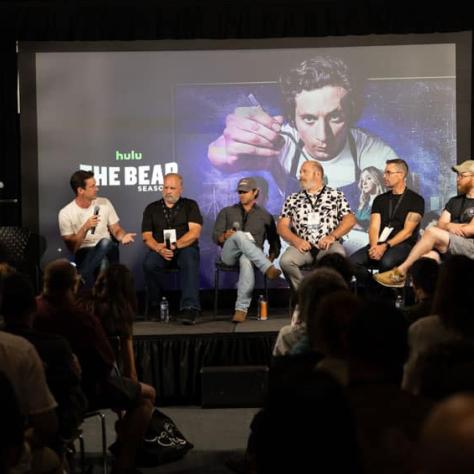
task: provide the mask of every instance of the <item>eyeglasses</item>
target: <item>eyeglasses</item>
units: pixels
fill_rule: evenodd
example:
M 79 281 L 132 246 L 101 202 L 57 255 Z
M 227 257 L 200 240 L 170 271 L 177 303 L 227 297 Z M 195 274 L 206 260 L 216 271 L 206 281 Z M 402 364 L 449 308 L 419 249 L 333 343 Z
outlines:
M 384 170 L 383 175 L 387 175 L 390 176 L 394 174 L 403 173 L 400 171 L 385 171 Z
M 461 173 L 457 175 L 457 179 L 468 178 L 466 177 L 471 177 L 474 175 L 471 173 Z

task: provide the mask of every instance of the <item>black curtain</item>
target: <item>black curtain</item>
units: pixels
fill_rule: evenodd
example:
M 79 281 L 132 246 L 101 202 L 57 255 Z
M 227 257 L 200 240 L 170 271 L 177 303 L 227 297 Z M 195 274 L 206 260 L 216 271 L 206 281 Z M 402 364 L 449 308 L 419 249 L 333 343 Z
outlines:
M 82 0 L 19 0 L 0 2 L 0 179 L 6 186 L 0 190 L 0 199 L 20 198 L 20 167 L 19 124 L 16 102 L 16 41 L 78 41 L 119 40 L 261 38 L 341 36 L 346 35 L 424 33 L 472 30 L 473 18 L 465 1 L 453 0 L 437 5 L 433 1 L 348 0 L 172 0 L 168 2 L 156 0 Z M 17 205 L 0 205 L 1 224 L 20 224 L 20 217 Z

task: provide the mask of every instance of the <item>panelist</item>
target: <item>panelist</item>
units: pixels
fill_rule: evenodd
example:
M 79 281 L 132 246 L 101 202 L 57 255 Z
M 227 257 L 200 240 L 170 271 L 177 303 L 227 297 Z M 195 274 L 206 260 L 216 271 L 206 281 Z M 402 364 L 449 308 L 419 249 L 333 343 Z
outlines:
M 357 251 L 351 256 L 351 260 L 355 267 L 355 274 L 359 285 L 365 287 L 372 282 L 369 267 L 377 268 L 382 272 L 388 270 L 401 263 L 407 256 L 417 240 L 419 227 L 424 211 L 424 198 L 407 187 L 408 164 L 402 159 L 387 160 L 383 176 L 385 185 L 388 191 L 376 197 L 372 206 L 368 232 L 369 236 L 369 244 Z
M 159 305 L 165 280 L 165 269 L 175 266 L 179 269 L 181 295 L 180 302 L 180 319 L 183 324 L 194 324 L 200 312 L 199 287 L 199 273 L 200 255 L 198 241 L 201 231 L 203 220 L 197 203 L 193 200 L 181 197 L 183 189 L 183 179 L 178 173 L 170 173 L 165 175 L 161 199 L 148 205 L 143 213 L 142 230 L 143 240 L 149 250 L 144 258 L 143 266 L 148 295 L 149 311 L 152 315 L 159 311 Z
M 239 203 L 226 207 L 219 212 L 214 226 L 213 239 L 218 245 L 222 246 L 221 260 L 227 265 L 235 265 L 238 261 L 240 269 L 235 307 L 235 311 L 232 321 L 237 324 L 245 321 L 251 301 L 252 293 L 255 283 L 253 264 L 269 279 L 274 279 L 281 275 L 281 271 L 275 268 L 272 262 L 280 253 L 281 244 L 273 217 L 267 210 L 257 205 L 256 201 L 260 192 L 255 179 L 248 177 L 242 179 L 238 182 L 237 189 L 239 196 Z M 262 248 L 265 240 L 269 242 L 269 257 L 264 254 Z
M 285 201 L 277 227 L 278 234 L 290 244 L 280 259 L 280 265 L 293 291 L 296 291 L 303 277 L 300 267 L 311 264 L 316 260 L 329 253 L 338 253 L 345 256 L 345 251 L 341 242 L 342 237 L 348 233 L 357 222 L 343 193 L 324 184 L 324 171 L 322 165 L 316 161 L 306 161 L 301 167 L 299 180 L 301 188 L 300 192 L 291 194 Z
M 92 287 L 97 273 L 111 263 L 118 263 L 119 258 L 118 247 L 118 242 L 127 245 L 134 241 L 135 233 L 126 233 L 119 223 L 119 218 L 112 204 L 107 198 L 97 197 L 98 189 L 93 171 L 78 170 L 70 177 L 70 185 L 75 195 L 75 199 L 61 209 L 58 216 L 60 233 L 68 248 L 73 254 L 78 271 L 86 287 Z

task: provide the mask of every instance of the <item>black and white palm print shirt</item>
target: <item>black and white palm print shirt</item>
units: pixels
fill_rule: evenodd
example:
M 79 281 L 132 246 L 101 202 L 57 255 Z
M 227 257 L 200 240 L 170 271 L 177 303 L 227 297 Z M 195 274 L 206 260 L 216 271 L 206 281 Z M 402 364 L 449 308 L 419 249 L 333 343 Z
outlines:
M 281 213 L 280 218 L 289 218 L 291 226 L 299 237 L 315 245 L 320 239 L 329 234 L 338 227 L 343 217 L 352 212 L 347 200 L 342 192 L 327 186 L 318 194 L 311 194 L 304 191 L 292 194 L 286 199 Z

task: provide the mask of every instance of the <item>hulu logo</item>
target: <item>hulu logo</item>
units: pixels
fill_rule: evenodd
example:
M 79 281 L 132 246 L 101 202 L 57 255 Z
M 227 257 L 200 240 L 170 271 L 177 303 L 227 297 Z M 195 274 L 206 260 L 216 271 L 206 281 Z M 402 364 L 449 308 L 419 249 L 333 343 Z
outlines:
M 115 154 L 116 158 L 116 161 L 132 161 L 130 160 L 137 161 L 142 160 L 142 153 L 140 152 L 135 152 L 133 149 L 131 152 L 125 153 L 126 152 L 121 153 L 120 151 L 116 150 Z

